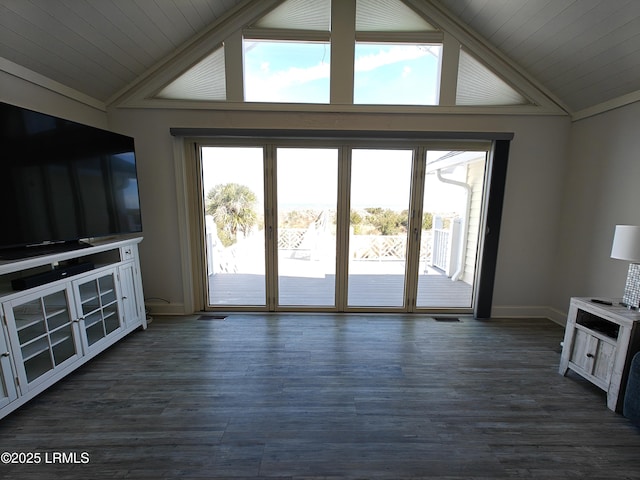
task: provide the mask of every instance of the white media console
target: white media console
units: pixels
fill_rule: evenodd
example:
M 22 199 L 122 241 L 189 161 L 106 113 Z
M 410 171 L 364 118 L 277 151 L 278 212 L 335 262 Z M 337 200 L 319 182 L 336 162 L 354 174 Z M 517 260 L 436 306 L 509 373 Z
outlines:
M 146 329 L 146 319 L 137 245 L 143 238 L 137 237 L 99 242 L 80 249 L 10 261 L 0 261 L 0 418 L 4 417 L 125 336 L 138 328 Z M 40 284 L 34 286 L 31 279 Z M 16 285 L 24 290 L 15 290 Z

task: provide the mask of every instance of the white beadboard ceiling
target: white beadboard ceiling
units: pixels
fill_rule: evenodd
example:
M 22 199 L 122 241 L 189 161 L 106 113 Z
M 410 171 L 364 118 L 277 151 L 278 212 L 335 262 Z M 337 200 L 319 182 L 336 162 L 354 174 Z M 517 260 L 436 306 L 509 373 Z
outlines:
M 445 6 L 457 19 L 479 35 L 487 43 L 505 55 L 565 103 L 573 113 L 640 91 L 640 1 L 636 0 L 436 0 Z
M 158 65 L 246 0 L 0 0 L 0 57 L 106 104 L 129 85 Z M 640 100 L 640 0 L 423 0 L 441 7 L 473 36 L 512 62 L 566 106 L 570 113 L 584 111 L 602 104 L 615 104 L 621 97 L 631 101 Z
M 0 0 L 0 56 L 10 61 L 101 101 L 106 102 L 115 94 L 219 19 L 243 0 Z

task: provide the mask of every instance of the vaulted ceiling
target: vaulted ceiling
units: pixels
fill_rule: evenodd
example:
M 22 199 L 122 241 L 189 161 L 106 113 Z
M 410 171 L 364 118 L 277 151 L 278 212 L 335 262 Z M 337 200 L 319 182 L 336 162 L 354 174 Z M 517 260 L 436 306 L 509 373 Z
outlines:
M 474 31 L 487 43 L 505 55 L 549 90 L 567 106 L 572 113 L 625 96 L 640 101 L 640 2 L 636 0 L 440 0 L 457 19 Z
M 191 42 L 204 35 L 236 10 L 247 6 L 251 0 L 0 0 L 0 68 L 14 72 L 23 68 L 108 105 L 111 101 L 139 79 L 162 67 L 166 59 L 179 54 Z M 640 100 L 640 2 L 636 0 L 419 0 L 444 12 L 469 35 L 511 63 L 544 89 L 570 114 L 608 108 Z

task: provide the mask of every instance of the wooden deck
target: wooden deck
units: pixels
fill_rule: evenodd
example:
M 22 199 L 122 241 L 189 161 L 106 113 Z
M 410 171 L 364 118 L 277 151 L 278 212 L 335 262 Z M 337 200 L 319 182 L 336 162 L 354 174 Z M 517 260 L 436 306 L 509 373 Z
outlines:
M 348 303 L 349 307 L 403 307 L 404 279 L 403 273 L 398 273 L 398 265 L 382 265 L 373 262 L 367 266 L 360 266 L 349 278 Z M 283 306 L 333 306 L 335 294 L 335 275 L 309 274 L 300 273 L 296 275 L 279 276 L 279 304 Z M 264 276 L 253 273 L 222 273 L 209 276 L 210 302 L 211 306 L 230 305 L 265 305 Z M 429 268 L 426 273 L 419 276 L 417 306 L 427 308 L 470 308 L 472 303 L 472 287 L 461 281 L 455 282 L 437 270 Z M 388 273 L 364 273 L 384 270 Z
M 217 480 L 405 479 L 454 480 L 615 480 L 640 478 L 640 432 L 627 419 L 608 410 L 604 392 L 573 374 L 563 377 L 557 373 L 564 329 L 548 320 L 502 320 L 478 321 L 463 316 L 460 322 L 439 322 L 422 315 L 241 314 L 228 316 L 225 320 L 201 320 L 196 317 L 156 318 L 147 330 L 130 335 L 0 422 L 0 452 L 32 452 L 51 459 L 54 452 L 89 457 L 88 463 L 3 464 L 0 469 L 0 478 L 26 480 L 58 479 Z

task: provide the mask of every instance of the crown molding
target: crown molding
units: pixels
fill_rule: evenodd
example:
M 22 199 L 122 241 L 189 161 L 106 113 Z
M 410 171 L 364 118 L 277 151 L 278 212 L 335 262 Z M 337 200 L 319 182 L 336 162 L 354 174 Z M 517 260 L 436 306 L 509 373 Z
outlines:
M 574 122 L 594 116 L 638 102 L 640 102 L 640 90 L 624 95 L 590 107 L 576 112 L 571 116 L 571 120 Z
M 107 112 L 106 104 L 94 98 L 53 80 L 47 77 L 15 63 L 0 56 L 0 70 L 6 73 L 65 97 L 83 104 L 103 112 Z

